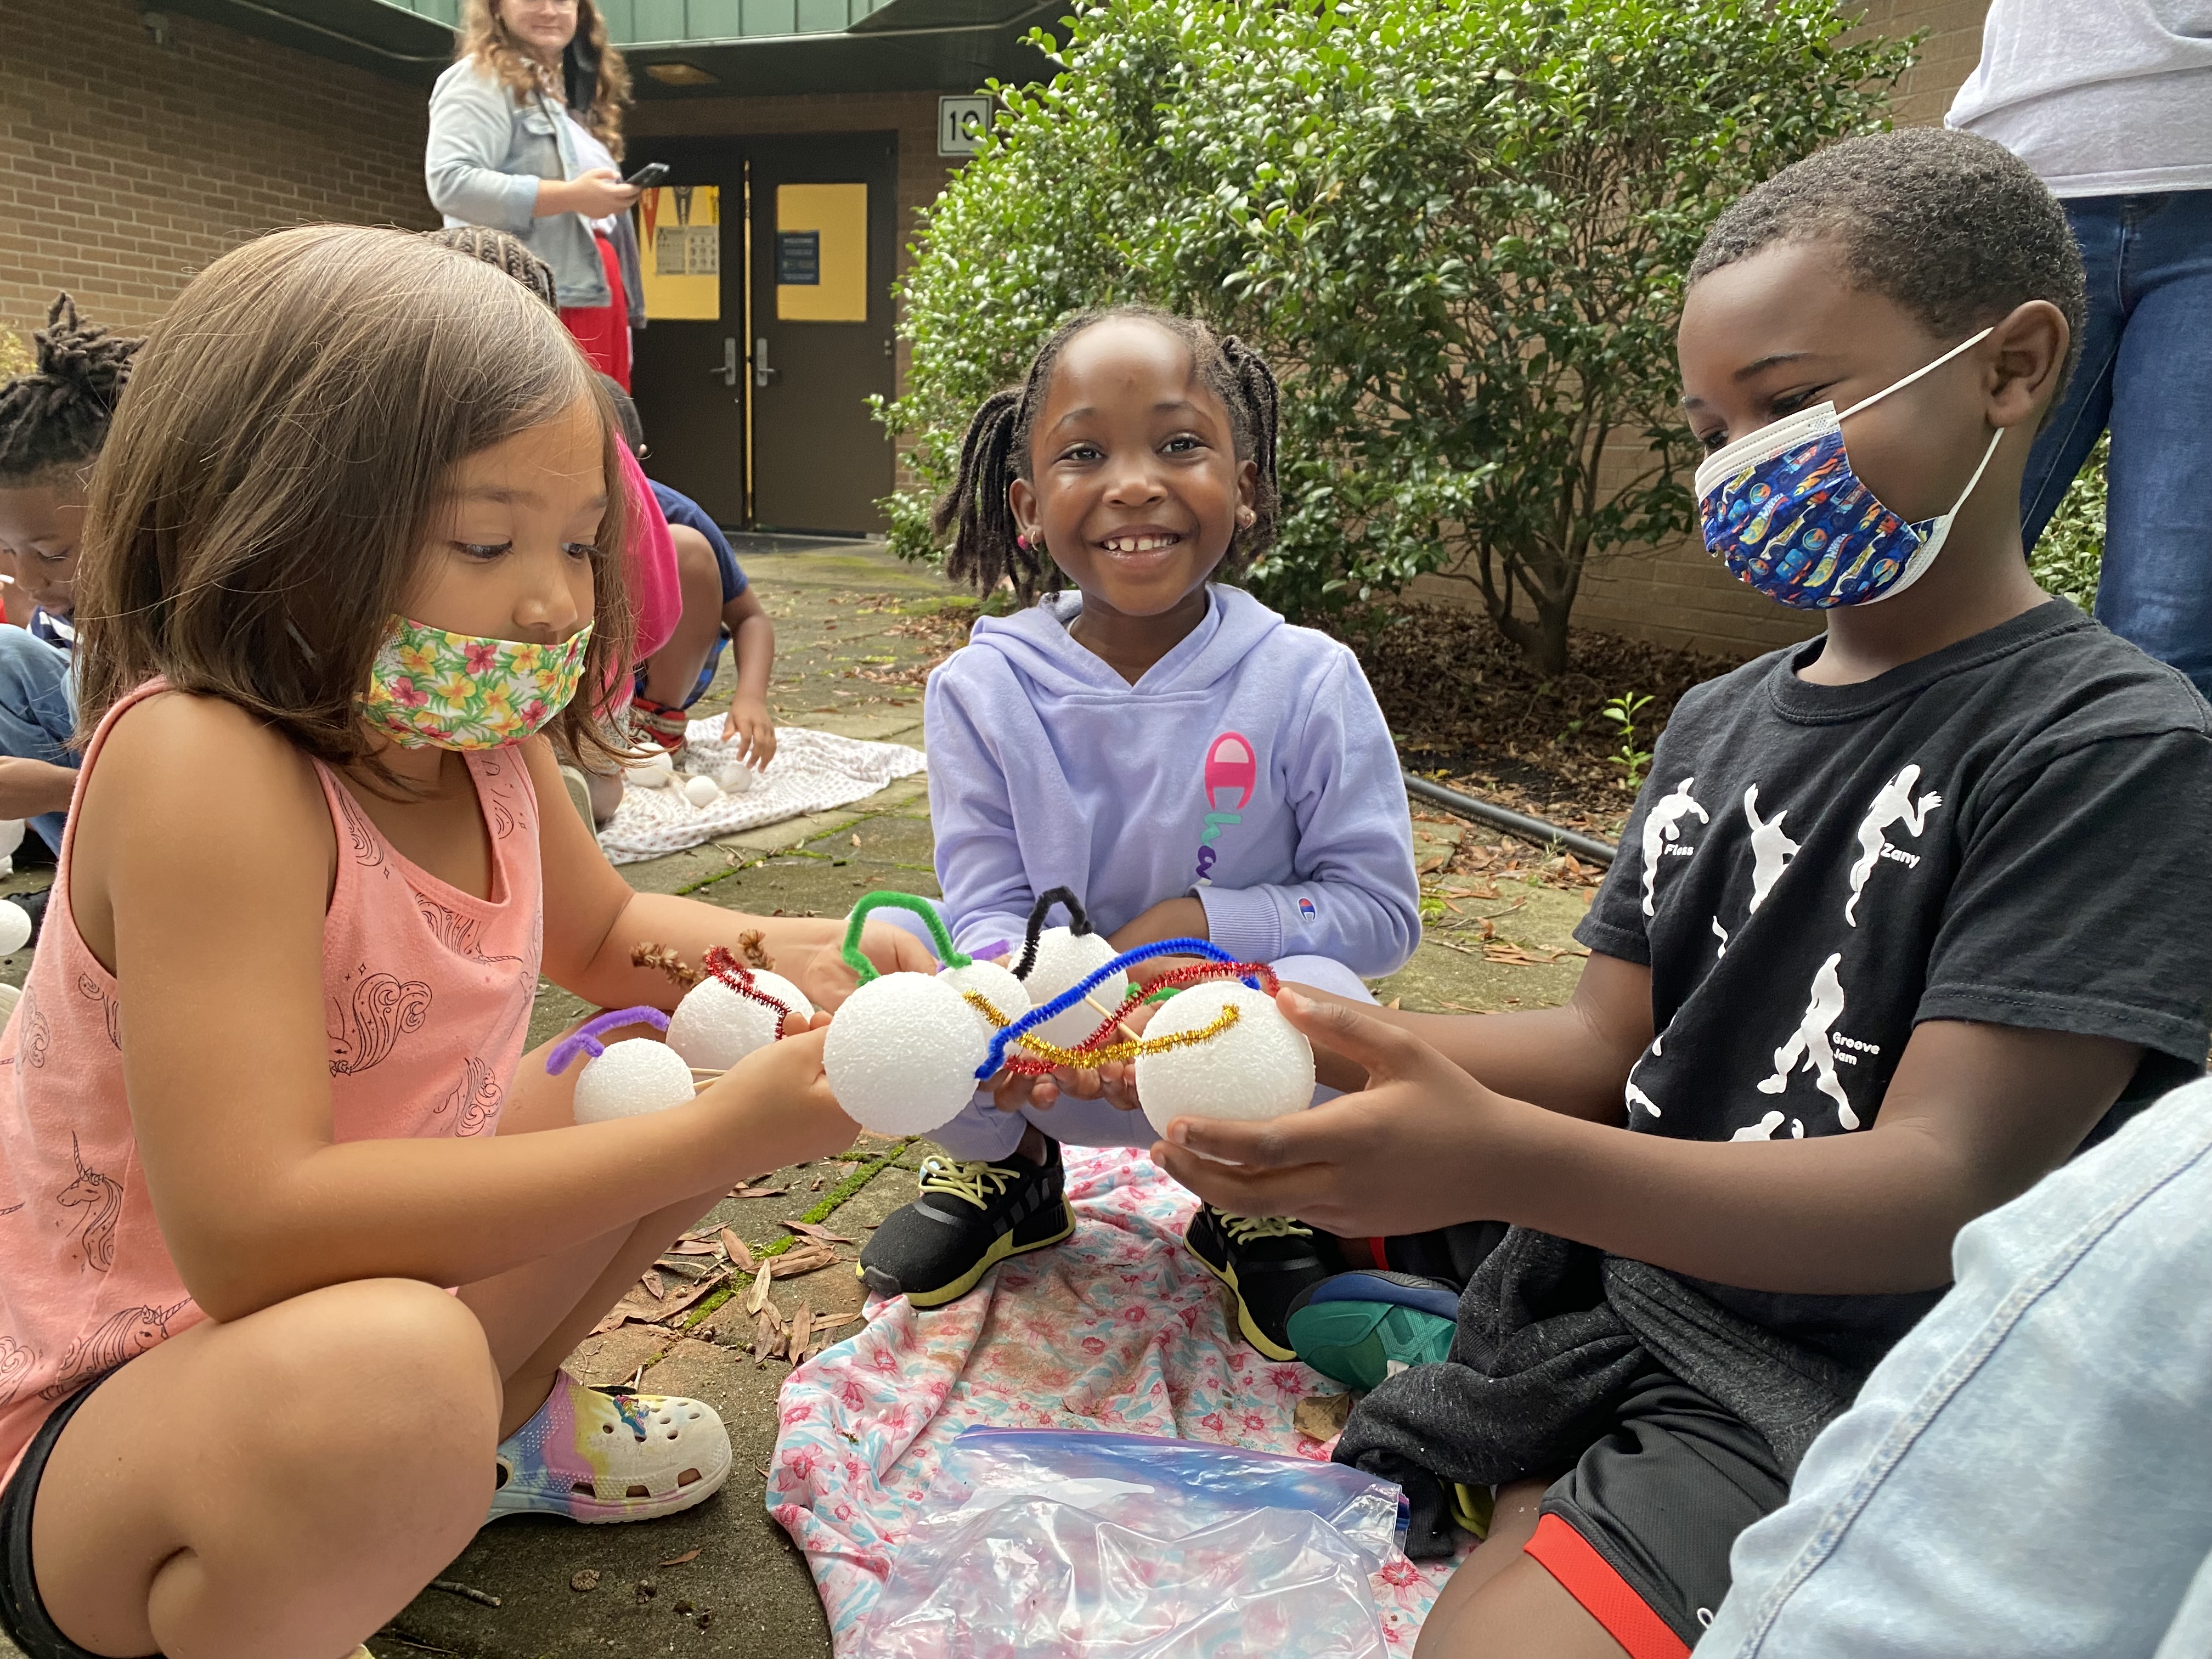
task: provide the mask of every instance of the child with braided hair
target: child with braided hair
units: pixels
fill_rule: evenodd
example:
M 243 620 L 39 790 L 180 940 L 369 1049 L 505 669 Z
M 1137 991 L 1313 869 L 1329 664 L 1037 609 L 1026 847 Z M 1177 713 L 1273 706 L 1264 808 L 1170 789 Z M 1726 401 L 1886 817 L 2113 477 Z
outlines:
M 29 596 L 35 608 L 27 629 L 0 624 L 0 818 L 25 818 L 57 852 L 77 771 L 69 742 L 76 718 L 69 676 L 74 641 L 75 580 L 88 475 L 106 440 L 109 422 L 141 342 L 82 319 L 70 295 L 60 294 L 49 309 L 47 326 L 35 334 L 35 368 L 0 386 L 0 565 Z
M 1073 895 L 1072 921 L 1105 933 L 1116 951 L 1170 938 L 1199 937 L 1291 980 L 1370 1001 L 1362 981 L 1401 966 L 1419 938 L 1418 897 L 1405 793 L 1385 721 L 1351 652 L 1223 582 L 1270 545 L 1278 520 L 1276 383 L 1261 356 L 1201 322 L 1146 308 L 1125 307 L 1073 318 L 1045 341 L 1022 385 L 989 398 L 969 426 L 956 485 L 937 508 L 936 530 L 952 536 L 948 570 L 986 592 L 1009 585 L 1030 608 L 976 623 L 969 646 L 932 674 L 925 701 L 937 872 L 956 943 L 970 955 L 1020 957 L 1034 908 L 1059 888 Z M 1117 1078 L 1064 1074 L 1054 1079 L 1005 1079 L 934 1137 L 951 1156 L 926 1166 L 921 1197 L 878 1228 L 861 1259 L 871 1287 L 927 1308 L 966 1293 L 994 1261 L 1058 1241 L 1071 1229 L 1058 1144 L 1149 1146 L 1154 1138 Z M 1292 1358 L 1284 1323 L 1297 1293 L 1338 1268 L 1329 1241 L 1293 1221 L 1200 1208 L 1186 1237 L 1192 1251 L 1236 1292 L 1241 1333 L 1269 1358 Z

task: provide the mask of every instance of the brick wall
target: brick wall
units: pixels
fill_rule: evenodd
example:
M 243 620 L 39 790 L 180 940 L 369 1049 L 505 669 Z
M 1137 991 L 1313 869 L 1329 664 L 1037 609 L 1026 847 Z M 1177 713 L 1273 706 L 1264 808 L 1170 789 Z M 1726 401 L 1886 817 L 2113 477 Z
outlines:
M 1573 617 L 1577 626 L 1744 658 L 1820 632 L 1820 622 L 1765 601 L 1727 574 L 1694 535 L 1656 549 L 1626 550 L 1589 563 Z M 1867 29 L 1897 36 L 1925 31 L 1918 60 L 1897 88 L 1894 108 L 1899 125 L 1936 125 L 1977 61 L 1988 0 L 1867 0 L 1861 10 Z M 1424 578 L 1415 591 L 1466 603 L 1469 590 L 1460 582 Z M 1625 465 L 1638 458 L 1625 453 L 1619 460 Z
M 633 141 L 652 137 L 719 137 L 896 131 L 896 271 L 902 275 L 912 265 L 916 212 L 933 203 L 960 161 L 937 155 L 937 93 L 844 94 L 667 100 L 641 102 L 629 112 L 625 131 Z M 911 343 L 901 337 L 896 342 L 896 392 L 903 396 L 908 383 Z M 902 441 L 895 483 L 902 489 L 918 482 L 905 464 L 911 438 Z
M 40 322 L 55 290 L 68 289 L 94 319 L 128 329 L 149 325 L 194 272 L 236 244 L 270 229 L 319 220 L 434 225 L 421 176 L 428 102 L 422 90 L 170 12 L 165 46 L 151 39 L 132 0 L 0 0 L 0 326 L 24 329 Z

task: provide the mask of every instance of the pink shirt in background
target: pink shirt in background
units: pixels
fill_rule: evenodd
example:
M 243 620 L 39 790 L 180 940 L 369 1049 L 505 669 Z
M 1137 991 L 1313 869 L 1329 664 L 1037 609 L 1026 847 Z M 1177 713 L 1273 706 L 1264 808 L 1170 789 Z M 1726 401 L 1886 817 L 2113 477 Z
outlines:
M 641 664 L 667 642 L 678 623 L 683 606 L 676 552 L 668 525 L 640 465 L 626 447 L 617 443 L 628 482 L 632 532 L 629 538 L 629 579 L 635 626 L 635 658 Z
M 0 1464 L 5 1482 L 46 1416 L 75 1389 L 202 1321 L 162 1237 L 139 1161 L 123 1070 L 124 1013 L 116 981 L 82 943 L 70 911 L 74 808 L 40 946 L 21 1000 L 0 1038 Z M 538 800 L 520 752 L 507 748 L 465 755 L 493 851 L 490 896 L 466 894 L 413 865 L 393 848 L 327 767 L 314 763 L 336 833 L 337 871 L 325 916 L 321 968 L 328 1049 L 331 1119 L 336 1140 L 491 1134 L 526 1041 L 543 945 Z M 83 759 L 78 799 L 118 716 L 162 687 L 155 682 L 121 700 L 102 721 Z M 207 1133 L 246 1133 L 251 1126 L 209 1125 Z

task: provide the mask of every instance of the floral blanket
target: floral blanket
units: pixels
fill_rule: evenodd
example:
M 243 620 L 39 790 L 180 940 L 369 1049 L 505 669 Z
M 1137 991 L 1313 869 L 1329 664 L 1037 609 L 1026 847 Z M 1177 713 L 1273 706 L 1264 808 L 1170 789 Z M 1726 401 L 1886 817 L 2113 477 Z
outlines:
M 942 1309 L 919 1313 L 902 1300 L 872 1303 L 865 1328 L 793 1371 L 781 1390 L 780 1431 L 766 1497 L 771 1512 L 807 1555 L 841 1659 L 859 1659 L 866 1617 L 947 1445 L 969 1425 L 1109 1431 L 1209 1441 L 1323 1460 L 1334 1445 L 1302 1436 L 1292 1422 L 1300 1400 L 1342 1389 L 1302 1364 L 1269 1363 L 1236 1337 L 1224 1315 L 1226 1293 L 1181 1243 L 1195 1200 L 1138 1151 L 1066 1148 L 1067 1187 L 1079 1227 L 1065 1243 L 1017 1258 L 992 1271 L 971 1294 Z M 1416 1565 L 1395 1553 L 1373 1580 L 1389 1644 L 1407 1653 L 1451 1564 Z

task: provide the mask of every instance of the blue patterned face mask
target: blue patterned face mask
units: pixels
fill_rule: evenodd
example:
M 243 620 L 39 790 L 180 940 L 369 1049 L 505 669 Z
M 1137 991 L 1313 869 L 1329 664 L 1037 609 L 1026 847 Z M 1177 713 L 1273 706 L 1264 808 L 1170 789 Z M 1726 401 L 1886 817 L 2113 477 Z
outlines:
M 1903 592 L 1932 564 L 1957 514 L 1972 493 L 2004 434 L 1996 433 L 1960 497 L 1949 512 L 1916 525 L 1889 511 L 1853 471 L 1840 422 L 1923 377 L 1978 343 L 1994 331 L 1985 328 L 1920 369 L 1839 413 L 1829 401 L 1759 428 L 1711 455 L 1697 470 L 1695 483 L 1705 543 L 1734 574 L 1770 599 L 1797 609 L 1820 609 L 1872 603 Z

